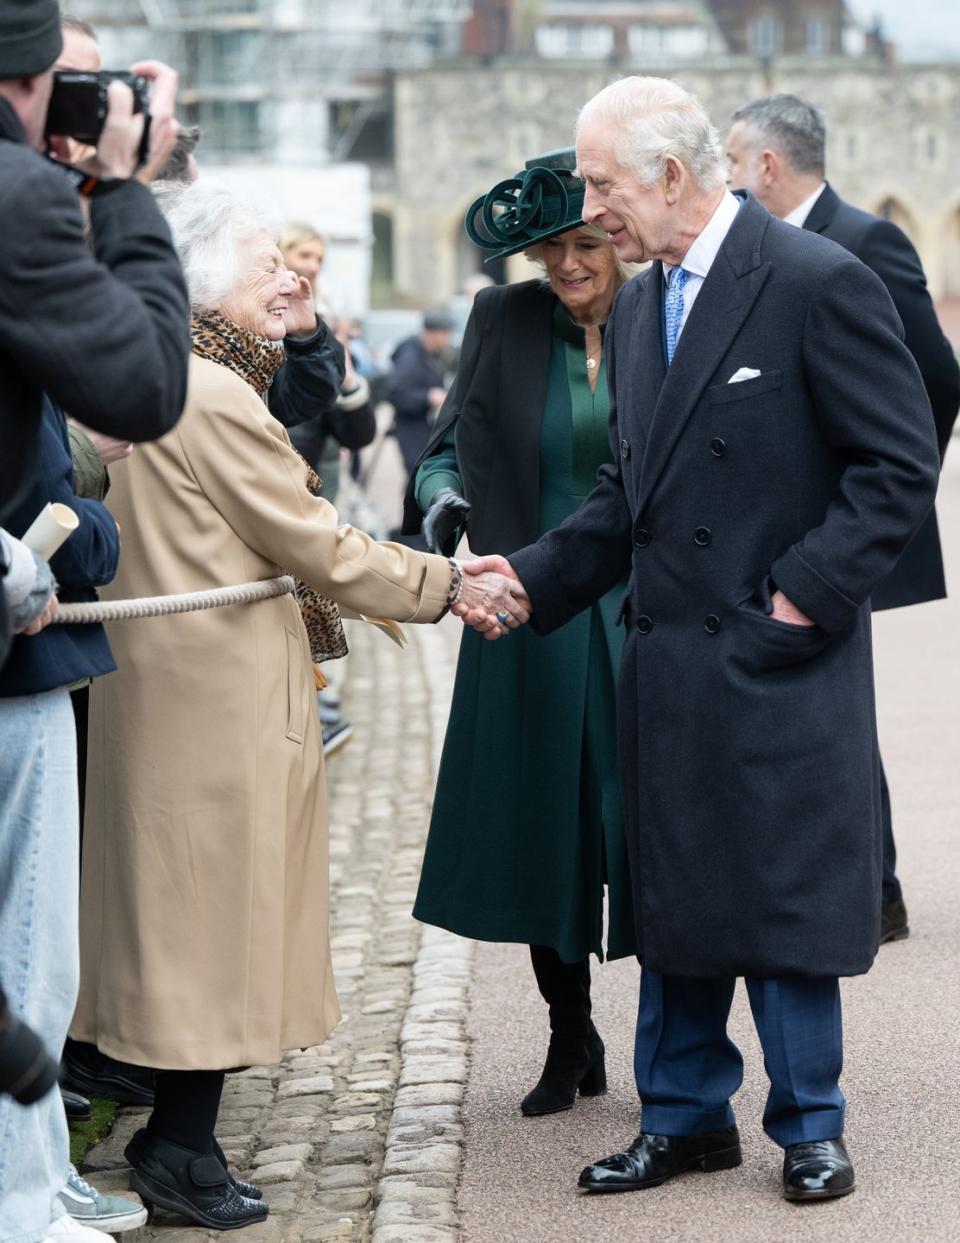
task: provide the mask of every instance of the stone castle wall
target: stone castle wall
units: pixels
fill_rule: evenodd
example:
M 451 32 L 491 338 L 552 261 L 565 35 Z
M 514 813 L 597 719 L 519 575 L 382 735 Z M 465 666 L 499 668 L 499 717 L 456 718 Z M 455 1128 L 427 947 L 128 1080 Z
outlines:
M 510 59 L 488 65 L 457 63 L 398 77 L 395 88 L 395 186 L 391 195 L 394 232 L 394 283 L 399 296 L 431 303 L 457 290 L 466 274 L 479 268 L 475 250 L 463 235 L 462 218 L 468 204 L 500 178 L 511 176 L 529 156 L 571 143 L 578 107 L 618 74 L 608 66 Z M 828 177 L 842 196 L 869 211 L 887 214 L 906 230 L 920 251 L 934 298 L 960 297 L 960 63 L 889 66 L 848 59 L 778 61 L 767 73 L 756 60 L 730 59 L 713 65 L 632 67 L 622 72 L 649 72 L 672 76 L 699 96 L 723 134 L 733 111 L 745 101 L 773 91 L 791 91 L 813 100 L 824 110 L 828 124 Z M 509 268 L 511 276 L 524 276 L 523 260 Z

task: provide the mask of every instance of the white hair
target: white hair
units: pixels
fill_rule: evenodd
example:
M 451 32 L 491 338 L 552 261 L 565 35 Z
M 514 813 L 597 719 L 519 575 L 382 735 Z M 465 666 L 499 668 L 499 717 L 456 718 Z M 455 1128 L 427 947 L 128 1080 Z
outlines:
M 616 128 L 614 149 L 617 160 L 634 174 L 642 186 L 652 185 L 664 174 L 667 157 L 673 156 L 687 168 L 698 187 L 705 193 L 712 193 L 725 185 L 727 177 L 726 161 L 719 135 L 699 101 L 670 79 L 634 76 L 622 79 L 607 86 L 584 105 L 577 122 L 577 138 L 585 125 L 600 122 L 612 123 Z
M 223 186 L 206 180 L 169 188 L 165 182 L 156 198 L 166 216 L 186 278 L 192 307 L 197 310 L 216 309 L 235 287 L 240 276 L 238 244 L 265 232 L 273 239 L 272 223 L 266 211 L 239 198 Z

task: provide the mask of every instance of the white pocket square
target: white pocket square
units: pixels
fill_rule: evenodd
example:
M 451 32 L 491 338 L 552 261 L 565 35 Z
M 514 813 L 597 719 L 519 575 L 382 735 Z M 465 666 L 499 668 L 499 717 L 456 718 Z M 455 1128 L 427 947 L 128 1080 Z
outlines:
M 727 383 L 731 384 L 757 378 L 762 374 L 760 370 L 747 367 L 741 367 L 731 376 Z

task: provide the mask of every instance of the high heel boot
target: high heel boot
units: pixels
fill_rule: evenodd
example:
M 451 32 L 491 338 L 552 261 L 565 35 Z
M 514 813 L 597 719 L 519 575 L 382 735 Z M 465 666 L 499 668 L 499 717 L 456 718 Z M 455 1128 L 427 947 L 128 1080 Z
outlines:
M 551 1034 L 545 1065 L 537 1086 L 522 1100 L 521 1109 L 525 1116 L 539 1116 L 569 1109 L 573 1106 L 578 1091 L 582 1096 L 598 1096 L 606 1093 L 604 1045 L 591 1020 L 590 981 L 589 959 L 571 964 L 563 962 L 551 947 L 531 945 L 531 957 L 540 992 L 549 1007 Z

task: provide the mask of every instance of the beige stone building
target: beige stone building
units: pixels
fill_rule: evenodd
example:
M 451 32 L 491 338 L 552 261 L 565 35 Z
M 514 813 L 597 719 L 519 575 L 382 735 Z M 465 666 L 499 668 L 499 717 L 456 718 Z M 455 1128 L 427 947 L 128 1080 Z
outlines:
M 935 299 L 960 298 L 960 67 L 958 63 L 899 65 L 875 57 L 781 58 L 765 64 L 755 58 L 727 56 L 710 61 L 634 63 L 628 67 L 510 57 L 487 64 L 466 60 L 397 76 L 394 88 L 394 166 L 375 199 L 380 236 L 392 232 L 393 285 L 396 298 L 427 304 L 458 290 L 466 276 L 480 268 L 480 256 L 463 233 L 462 218 L 469 203 L 498 179 L 513 175 L 531 154 L 570 144 L 579 105 L 609 81 L 627 72 L 671 75 L 698 95 L 723 133 L 736 106 L 770 91 L 795 91 L 823 107 L 828 123 L 828 176 L 840 194 L 859 206 L 897 221 L 918 246 Z M 508 265 L 507 278 L 519 279 L 529 270 L 521 257 Z

